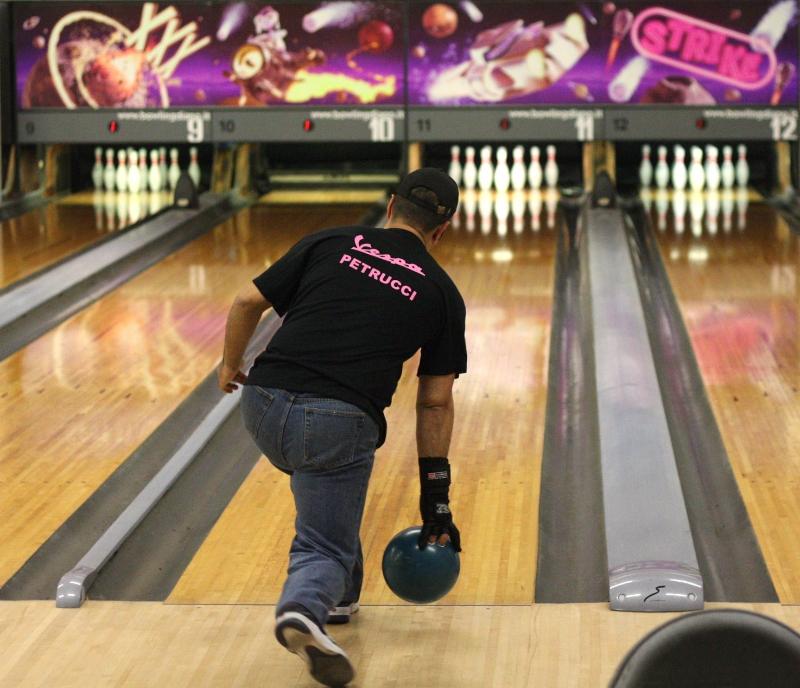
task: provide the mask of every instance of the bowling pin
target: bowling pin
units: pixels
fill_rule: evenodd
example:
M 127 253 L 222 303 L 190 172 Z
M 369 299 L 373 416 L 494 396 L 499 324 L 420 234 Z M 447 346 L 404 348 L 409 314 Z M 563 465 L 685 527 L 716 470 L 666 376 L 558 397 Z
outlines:
M 161 179 L 161 190 L 166 190 L 169 184 L 168 177 L 168 168 L 166 160 L 167 156 L 167 152 L 166 147 L 159 147 L 159 167 Z
M 652 190 L 648 187 L 643 187 L 640 192 L 640 199 L 645 211 L 649 213 L 652 203 L 653 199 L 653 195 Z
M 553 189 L 558 185 L 559 171 L 556 160 L 556 148 L 552 144 L 546 147 L 547 159 L 544 171 L 545 180 L 548 187 Z
M 112 231 L 116 229 L 115 202 L 115 195 L 113 191 L 113 185 L 111 189 L 106 189 L 104 196 L 104 206 L 105 210 L 107 231 Z M 107 155 L 110 149 L 106 150 Z M 112 155 L 113 157 L 113 151 L 111 151 Z
M 657 229 L 662 232 L 666 230 L 667 224 L 667 214 L 669 207 L 669 195 L 667 190 L 661 187 L 656 193 L 656 199 L 655 204 L 657 215 Z
M 530 149 L 531 160 L 528 169 L 528 182 L 532 190 L 533 189 L 540 189 L 542 184 L 543 172 L 540 161 L 540 150 L 538 146 L 532 146 Z
M 117 225 L 119 229 L 121 229 L 129 224 L 128 209 L 128 201 L 130 193 L 126 192 L 117 192 L 115 199 L 116 209 L 119 221 Z
M 201 172 L 198 162 L 198 151 L 197 147 L 190 147 L 190 164 L 187 171 L 193 182 L 196 188 L 200 188 Z
M 92 172 L 92 178 L 94 189 L 98 190 L 102 189 L 104 180 L 104 174 L 102 156 L 102 148 L 97 146 L 94 150 L 95 160 Z
M 531 217 L 531 224 L 532 228 L 536 233 L 541 229 L 541 213 L 543 201 L 542 194 L 538 187 L 533 189 L 530 193 L 528 204 Z
M 504 193 L 508 191 L 510 184 L 510 169 L 508 165 L 508 152 L 506 147 L 500 146 L 497 150 L 496 155 L 497 163 L 494 172 L 494 185 L 498 192 Z
M 725 188 L 722 192 L 721 204 L 722 214 L 722 228 L 725 233 L 729 233 L 732 228 L 732 218 L 734 206 L 734 191 L 730 188 Z
M 115 188 L 116 177 L 114 163 L 114 150 L 108 147 L 105 152 L 105 161 L 106 159 L 103 175 L 104 187 L 106 191 L 113 191 Z
M 148 185 L 151 192 L 159 192 L 162 186 L 160 173 L 159 158 L 159 151 L 153 148 L 150 152 L 150 166 L 148 172 Z
M 666 189 L 669 184 L 670 171 L 667 162 L 667 150 L 665 146 L 659 146 L 657 151 L 658 155 L 658 159 L 655 170 L 655 181 L 658 189 Z
M 691 162 L 689 168 L 689 184 L 691 189 L 696 192 L 702 191 L 705 184 L 705 171 L 702 163 L 703 153 L 702 149 L 696 145 L 691 148 Z
M 478 201 L 478 209 L 481 221 L 481 232 L 485 235 L 490 233 L 492 226 L 493 200 L 492 195 L 490 190 L 481 190 Z
M 132 150 L 129 155 L 128 162 L 128 190 L 133 194 L 137 194 L 141 189 L 141 182 L 140 171 L 138 163 L 138 151 Z
M 646 144 L 642 146 L 642 157 L 639 170 L 640 189 L 650 188 L 653 177 L 653 167 L 650 158 L 650 154 L 651 150 L 650 146 Z
M 556 212 L 558 201 L 558 191 L 551 187 L 546 190 L 545 195 L 545 205 L 547 213 L 547 225 L 548 229 L 553 229 L 555 226 Z
M 465 150 L 465 163 L 463 171 L 463 184 L 465 189 L 470 190 L 474 190 L 476 186 L 478 173 L 475 161 L 475 148 L 469 145 Z
M 126 192 L 128 188 L 128 169 L 126 163 L 126 152 L 124 149 L 120 149 L 117 154 L 118 162 L 115 175 L 116 189 L 119 192 Z
M 718 191 L 721 180 L 721 172 L 718 160 L 719 151 L 716 146 L 710 145 L 706 147 L 705 179 L 706 181 L 706 188 L 711 191 Z
M 466 189 L 463 198 L 465 221 L 465 227 L 468 232 L 473 232 L 475 228 L 475 216 L 477 208 L 477 196 L 474 188 L 470 189 Z
M 688 179 L 688 174 L 685 162 L 685 150 L 681 145 L 676 145 L 674 149 L 674 160 L 672 170 L 672 184 L 674 189 L 685 190 Z
M 455 145 L 450 148 L 451 154 L 451 159 L 448 170 L 448 174 L 460 187 L 462 179 L 462 168 L 460 160 L 460 146 Z
M 702 191 L 694 190 L 690 194 L 689 207 L 690 215 L 692 222 L 692 235 L 699 238 L 702 234 L 702 220 L 705 209 L 705 200 Z M 702 150 L 699 151 L 702 155 Z
M 526 181 L 526 171 L 524 163 L 524 147 L 520 145 L 514 147 L 512 154 L 512 163 L 510 177 L 511 187 L 516 191 L 524 189 Z
M 732 159 L 732 146 L 723 146 L 723 162 L 721 168 L 721 181 L 723 188 L 730 189 L 734 186 L 735 180 L 735 170 Z
M 749 181 L 749 166 L 746 157 L 747 150 L 745 145 L 741 144 L 738 147 L 738 159 L 736 165 L 735 171 L 737 183 L 740 188 L 746 188 Z
M 500 237 L 506 236 L 508 232 L 508 219 L 510 211 L 510 198 L 507 190 L 505 191 L 498 191 L 495 198 L 495 216 L 497 220 L 497 232 Z
M 128 204 L 129 222 L 132 225 L 137 223 L 142 217 L 141 194 L 134 192 L 129 194 Z M 134 155 L 138 158 L 138 154 L 134 150 Z M 129 182 L 130 180 L 130 169 L 129 171 Z
M 706 216 L 706 227 L 710 235 L 713 236 L 717 234 L 718 230 L 718 217 L 720 209 L 720 196 L 718 190 L 709 190 L 706 195 L 706 206 L 705 210 Z
M 685 217 L 687 206 L 687 200 L 685 191 L 681 189 L 673 191 L 672 202 L 672 207 L 675 231 L 678 235 L 683 234 L 685 228 Z
M 178 162 L 179 153 L 177 148 L 170 148 L 170 165 L 168 171 L 168 177 L 169 187 L 172 192 L 174 190 L 181 173 Z
M 494 178 L 494 171 L 491 160 L 491 150 L 490 146 L 485 146 L 481 148 L 480 153 L 481 161 L 478 170 L 478 185 L 481 190 L 486 191 L 491 190 Z
M 511 213 L 513 220 L 513 230 L 515 234 L 520 234 L 524 229 L 524 218 L 526 201 L 524 191 L 520 189 L 517 189 L 512 192 L 511 205 Z M 512 179 L 513 177 L 513 167 L 512 169 Z M 524 174 L 524 166 L 523 168 L 523 176 Z

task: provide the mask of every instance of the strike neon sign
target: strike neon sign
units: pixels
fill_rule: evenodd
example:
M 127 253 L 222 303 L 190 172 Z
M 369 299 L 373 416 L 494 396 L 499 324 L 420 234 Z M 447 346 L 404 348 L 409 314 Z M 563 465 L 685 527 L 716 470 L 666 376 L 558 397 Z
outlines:
M 746 90 L 760 89 L 770 83 L 775 75 L 777 60 L 773 47 L 764 39 L 752 36 L 662 7 L 647 8 L 636 17 L 631 30 L 631 40 L 636 50 L 647 59 L 705 78 L 713 79 Z

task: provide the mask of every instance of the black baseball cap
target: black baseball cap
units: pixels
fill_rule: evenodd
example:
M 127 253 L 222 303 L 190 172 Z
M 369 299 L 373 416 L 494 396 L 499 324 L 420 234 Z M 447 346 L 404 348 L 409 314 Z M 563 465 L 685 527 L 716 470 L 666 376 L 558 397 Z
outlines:
M 451 218 L 455 212 L 458 204 L 459 196 L 458 186 L 452 178 L 440 169 L 429 167 L 424 167 L 416 170 L 403 177 L 395 194 L 422 208 L 442 217 L 443 221 Z M 435 193 L 439 201 L 438 205 L 426 201 L 411 194 L 412 189 L 423 187 Z

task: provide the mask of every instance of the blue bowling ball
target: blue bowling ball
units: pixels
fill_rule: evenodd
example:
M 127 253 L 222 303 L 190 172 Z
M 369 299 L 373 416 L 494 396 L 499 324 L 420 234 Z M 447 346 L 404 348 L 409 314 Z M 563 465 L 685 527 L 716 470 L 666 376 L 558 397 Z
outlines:
M 406 601 L 417 604 L 427 604 L 440 599 L 450 591 L 458 579 L 460 568 L 459 555 L 450 542 L 444 546 L 429 544 L 421 551 L 417 544 L 421 529 L 420 525 L 405 529 L 395 535 L 387 546 L 383 556 L 382 567 L 384 578 L 388 586 L 397 596 Z

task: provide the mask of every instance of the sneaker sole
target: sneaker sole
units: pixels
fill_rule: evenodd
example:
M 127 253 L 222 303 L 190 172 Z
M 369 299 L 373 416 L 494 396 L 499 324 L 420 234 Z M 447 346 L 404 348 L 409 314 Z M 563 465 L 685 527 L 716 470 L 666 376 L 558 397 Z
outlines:
M 357 602 L 347 607 L 343 607 L 340 609 L 349 609 L 346 612 L 337 614 L 332 612 L 329 616 L 327 624 L 340 625 L 349 623 L 351 617 L 359 612 L 360 606 Z
M 299 620 L 289 619 L 282 622 L 276 629 L 276 636 L 278 640 L 285 648 L 303 658 L 306 663 L 313 678 L 324 685 L 335 688 L 347 685 L 355 678 L 355 672 L 346 655 L 342 652 L 333 652 L 317 639 L 307 626 Z

